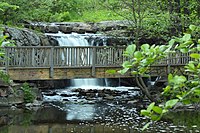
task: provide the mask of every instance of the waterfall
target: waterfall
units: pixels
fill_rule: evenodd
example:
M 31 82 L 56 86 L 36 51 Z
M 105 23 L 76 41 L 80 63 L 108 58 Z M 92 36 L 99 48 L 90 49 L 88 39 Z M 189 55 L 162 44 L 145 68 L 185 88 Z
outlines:
M 64 34 L 60 32 L 57 34 L 46 34 L 48 35 L 55 36 L 55 37 L 58 42 L 60 46 L 92 46 L 94 44 L 94 40 L 89 43 L 90 42 L 85 39 L 85 38 L 89 36 L 91 36 L 91 34 L 79 34 L 75 33 L 69 34 Z M 84 78 L 82 79 L 71 79 L 70 81 L 71 87 L 83 87 L 81 88 L 85 87 L 98 86 L 105 86 L 105 81 L 102 81 L 102 79 L 88 78 Z

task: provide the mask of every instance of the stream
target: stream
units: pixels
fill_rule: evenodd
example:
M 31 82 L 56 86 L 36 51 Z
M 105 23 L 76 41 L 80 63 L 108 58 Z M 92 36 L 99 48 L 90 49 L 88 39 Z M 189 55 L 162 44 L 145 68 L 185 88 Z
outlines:
M 43 102 L 42 106 L 23 109 L 19 108 L 2 108 L 0 114 L 1 114 L 0 121 L 0 132 L 3 133 L 130 133 L 141 132 L 141 128 L 146 124 L 147 120 L 139 114 L 141 108 L 144 108 L 148 103 L 148 101 L 140 99 L 140 92 L 138 88 L 130 87 L 101 87 L 93 89 L 92 87 L 86 88 L 78 88 L 70 87 L 64 89 L 46 90 L 42 91 L 43 97 Z M 194 133 L 192 132 L 198 133 L 200 125 L 200 113 L 192 111 L 183 111 L 179 112 L 174 112 L 169 114 L 166 120 L 151 124 L 148 129 L 143 132 L 156 133 L 182 133 Z

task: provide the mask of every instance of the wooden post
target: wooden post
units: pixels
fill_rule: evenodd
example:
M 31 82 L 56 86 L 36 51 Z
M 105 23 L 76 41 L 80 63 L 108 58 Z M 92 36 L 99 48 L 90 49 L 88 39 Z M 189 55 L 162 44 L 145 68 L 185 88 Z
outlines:
M 171 55 L 170 52 L 167 56 L 167 77 L 169 73 L 170 75 L 170 70 L 171 72 L 170 68 L 171 64 L 170 66 L 171 61 L 169 60 L 173 57 L 169 55 Z
M 9 67 L 8 69 L 9 65 L 9 61 L 8 52 L 9 48 L 5 47 L 6 56 L 4 57 L 5 59 L 5 66 L 6 74 L 8 74 L 8 73 Z
M 97 52 L 96 47 L 93 47 L 92 56 L 91 54 L 92 58 L 92 77 L 95 77 L 96 73 L 95 71 L 96 59 L 97 55 L 95 54 L 97 54 L 96 50 Z
M 54 47 L 51 47 L 50 58 L 49 62 L 50 60 L 50 78 L 53 78 L 54 74 L 54 59 L 53 61 L 54 57 Z
M 35 64 L 35 50 L 36 49 L 32 48 L 32 65 L 34 68 Z

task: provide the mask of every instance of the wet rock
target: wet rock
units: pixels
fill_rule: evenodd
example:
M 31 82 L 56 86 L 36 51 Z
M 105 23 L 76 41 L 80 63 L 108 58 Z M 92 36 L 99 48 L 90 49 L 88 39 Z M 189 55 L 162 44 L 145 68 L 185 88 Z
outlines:
M 10 123 L 10 118 L 7 116 L 0 116 L 0 125 L 6 125 Z
M 71 33 L 72 31 L 72 27 L 64 25 L 60 25 L 59 28 L 60 31 L 67 34 L 67 33 Z
M 131 100 L 133 101 L 128 101 L 127 104 L 134 104 L 138 102 L 138 100 Z
M 12 40 L 14 40 L 17 46 L 40 46 L 41 42 L 39 36 L 37 34 L 30 30 L 26 29 L 22 29 L 12 28 L 6 27 L 4 33 L 9 35 L 9 38 Z
M 33 106 L 33 104 L 32 103 L 28 103 L 24 106 L 29 107 Z
M 0 97 L 0 107 L 5 107 L 10 106 L 10 105 L 7 98 L 5 97 Z
M 73 27 L 72 31 L 77 33 L 82 34 L 86 33 L 86 30 L 83 28 L 77 27 Z
M 24 103 L 24 97 L 20 97 L 13 95 L 9 95 L 7 99 L 9 104 L 19 104 Z
M 10 108 L 12 109 L 10 110 L 14 110 L 17 109 L 16 105 L 12 105 Z
M 54 91 L 50 91 L 48 92 L 43 92 L 43 95 L 50 96 L 54 96 L 58 94 Z
M 71 101 L 69 99 L 65 99 L 64 97 L 63 101 Z
M 110 95 L 106 95 L 104 98 L 104 99 L 109 100 L 113 100 L 114 98 L 114 97 Z
M 95 101 L 88 101 L 87 104 L 95 104 Z
M 3 96 L 4 97 L 9 95 L 13 93 L 15 91 L 9 86 L 3 86 L 5 87 L 0 87 L 0 96 Z
M 92 97 L 96 97 L 96 93 L 86 93 L 86 96 L 92 98 Z
M 19 89 L 15 91 L 15 95 L 19 97 L 23 97 L 24 95 L 24 94 L 23 90 Z
M 46 26 L 46 32 L 49 33 L 58 33 L 59 29 L 60 28 L 56 25 L 50 25 Z
M 60 94 L 60 96 L 65 97 L 69 97 L 76 96 L 76 94 Z
M 33 106 L 40 106 L 42 103 L 42 101 L 34 100 L 33 102 Z
M 98 97 L 105 97 L 107 95 L 105 93 L 101 92 L 99 92 L 98 95 Z
M 51 38 L 48 37 L 43 35 L 40 35 L 41 42 L 41 46 L 54 46 L 54 43 L 51 43 Z
M 0 87 L 8 87 L 10 85 L 4 81 L 0 79 Z

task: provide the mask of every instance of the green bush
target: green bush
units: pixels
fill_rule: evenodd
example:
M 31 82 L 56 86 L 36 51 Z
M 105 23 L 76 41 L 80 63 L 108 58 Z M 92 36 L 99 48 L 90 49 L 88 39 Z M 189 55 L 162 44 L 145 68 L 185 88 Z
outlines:
M 31 87 L 30 87 L 28 83 L 24 83 L 21 88 L 23 90 L 24 94 L 24 102 L 27 103 L 32 103 L 34 101 L 35 97 L 35 96 L 34 92 L 33 92 Z
M 56 13 L 50 17 L 50 21 L 54 22 L 57 21 L 55 22 L 60 22 L 69 21 L 71 19 L 70 14 L 69 12 L 64 12 L 60 13 Z
M 6 74 L 6 72 L 1 70 L 0 73 L 0 79 L 5 83 L 9 84 L 11 81 L 9 75 Z

